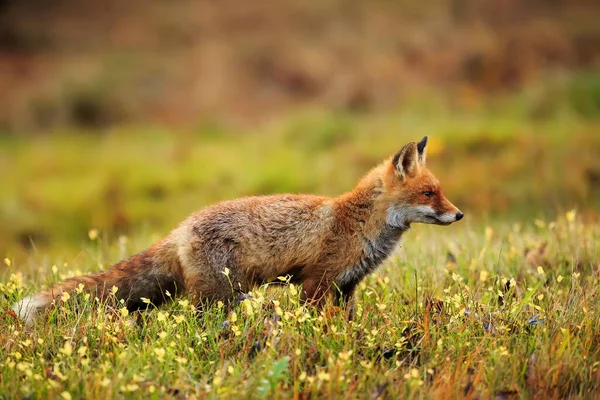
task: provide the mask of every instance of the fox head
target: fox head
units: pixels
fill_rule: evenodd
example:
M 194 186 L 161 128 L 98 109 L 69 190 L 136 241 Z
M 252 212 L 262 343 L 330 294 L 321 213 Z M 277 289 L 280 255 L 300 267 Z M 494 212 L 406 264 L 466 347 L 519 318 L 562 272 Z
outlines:
M 389 160 L 385 168 L 384 191 L 388 206 L 386 219 L 388 224 L 399 227 L 406 227 L 414 222 L 443 225 L 448 225 L 463 218 L 463 213 L 447 199 L 442 192 L 439 182 L 436 178 L 426 167 L 426 154 L 428 137 L 426 135 L 419 143 L 410 142 Z

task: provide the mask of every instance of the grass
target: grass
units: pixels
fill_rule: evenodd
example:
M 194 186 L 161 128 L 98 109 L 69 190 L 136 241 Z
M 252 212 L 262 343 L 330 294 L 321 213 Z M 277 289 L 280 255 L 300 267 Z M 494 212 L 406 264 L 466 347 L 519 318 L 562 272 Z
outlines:
M 81 240 L 89 229 L 97 228 L 114 236 L 121 234 L 132 236 L 142 229 L 165 233 L 191 212 L 213 202 L 245 195 L 291 192 L 337 195 L 352 188 L 358 178 L 384 158 L 396 152 L 406 141 L 419 139 L 427 133 L 431 138 L 429 162 L 451 200 L 470 213 L 498 215 L 541 216 L 577 207 L 584 211 L 600 206 L 597 181 L 600 171 L 597 152 L 600 147 L 600 121 L 561 116 L 536 120 L 511 110 L 452 113 L 443 108 L 422 110 L 417 107 L 394 114 L 359 117 L 351 115 L 313 112 L 289 118 L 257 130 L 243 130 L 212 124 L 177 130 L 160 128 L 120 127 L 101 132 L 57 131 L 41 137 L 0 137 L 0 253 L 25 261 L 35 249 L 42 254 L 80 251 Z
M 573 211 L 552 221 L 492 222 L 488 226 L 468 220 L 449 227 L 416 226 L 405 237 L 402 249 L 375 274 L 366 279 L 357 292 L 357 318 L 349 323 L 343 311 L 329 305 L 320 313 L 299 304 L 298 287 L 275 285 L 260 287 L 230 312 L 216 306 L 198 318 L 187 299 L 183 298 L 157 310 L 131 314 L 120 308 L 101 307 L 77 292 L 59 301 L 56 308 L 31 328 L 25 328 L 6 312 L 1 318 L 0 392 L 4 398 L 161 398 L 166 397 L 218 398 L 458 398 L 592 398 L 600 395 L 600 346 L 598 297 L 600 258 L 600 225 L 585 222 Z M 138 236 L 135 240 L 106 241 L 92 234 L 80 255 L 66 264 L 56 258 L 56 267 L 17 265 L 6 259 L 13 274 L 0 287 L 0 308 L 5 310 L 22 295 L 36 291 L 41 283 L 51 283 L 86 270 L 99 268 L 151 243 L 151 237 Z

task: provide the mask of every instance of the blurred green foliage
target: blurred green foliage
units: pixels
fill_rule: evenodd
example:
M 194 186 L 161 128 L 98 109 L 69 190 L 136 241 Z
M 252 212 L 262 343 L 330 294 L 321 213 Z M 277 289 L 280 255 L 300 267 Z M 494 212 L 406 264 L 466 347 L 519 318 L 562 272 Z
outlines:
M 84 131 L 66 128 L 41 136 L 23 134 L 0 137 L 0 253 L 14 255 L 42 247 L 58 249 L 77 248 L 89 229 L 96 228 L 110 235 L 126 234 L 143 228 L 165 233 L 191 212 L 216 201 L 243 196 L 287 192 L 335 195 L 351 189 L 359 177 L 410 140 L 417 140 L 427 133 L 431 138 L 429 166 L 440 179 L 448 197 L 469 215 L 479 214 L 520 216 L 530 214 L 549 214 L 572 207 L 592 209 L 598 206 L 600 174 L 600 120 L 597 113 L 600 79 L 592 73 L 566 82 L 546 82 L 509 98 L 481 101 L 469 107 L 423 95 L 399 109 L 385 114 L 353 114 L 340 112 L 307 110 L 259 127 L 239 128 L 215 120 L 184 128 L 168 128 L 153 126 L 120 126 L 108 129 Z

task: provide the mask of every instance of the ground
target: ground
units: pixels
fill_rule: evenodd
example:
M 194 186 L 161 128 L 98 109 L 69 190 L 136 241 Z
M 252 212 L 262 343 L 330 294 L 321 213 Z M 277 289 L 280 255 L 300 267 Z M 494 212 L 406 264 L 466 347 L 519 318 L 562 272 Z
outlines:
M 141 313 L 129 313 L 123 308 L 102 308 L 81 293 L 62 297 L 55 310 L 32 327 L 24 327 L 9 314 L 3 314 L 0 335 L 2 345 L 0 389 L 6 398 L 35 397 L 92 398 L 240 398 L 366 398 L 563 398 L 568 397 L 591 398 L 600 394 L 600 346 L 598 298 L 600 255 L 600 225 L 583 223 L 574 210 L 551 221 L 537 219 L 483 223 L 466 220 L 449 227 L 416 226 L 405 236 L 402 248 L 378 272 L 361 283 L 356 295 L 356 319 L 348 322 L 343 311 L 330 305 L 320 313 L 300 305 L 297 285 L 260 287 L 228 313 L 218 306 L 198 317 L 186 297 L 159 309 Z M 0 287 L 0 307 L 6 310 L 13 301 L 39 287 L 31 282 L 53 282 L 89 269 L 103 268 L 105 257 L 116 260 L 135 246 L 126 240 L 106 243 L 92 231 L 87 245 L 70 263 L 37 267 L 31 275 L 15 272 Z M 137 238 L 135 247 L 151 241 L 146 238 Z

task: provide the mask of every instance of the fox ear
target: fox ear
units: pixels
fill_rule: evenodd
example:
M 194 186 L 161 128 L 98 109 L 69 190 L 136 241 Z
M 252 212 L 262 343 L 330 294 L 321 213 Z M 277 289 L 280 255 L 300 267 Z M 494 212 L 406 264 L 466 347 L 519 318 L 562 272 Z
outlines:
M 421 141 L 417 143 L 418 157 L 418 161 L 422 164 L 420 165 L 425 165 L 426 163 L 426 153 L 428 138 L 428 136 L 424 136 L 422 140 Z
M 419 167 L 418 160 L 418 153 L 417 144 L 414 142 L 409 142 L 393 157 L 392 162 L 395 169 L 395 173 L 399 176 L 401 180 L 405 180 L 407 176 L 408 177 L 412 177 L 416 175 L 418 171 Z

